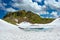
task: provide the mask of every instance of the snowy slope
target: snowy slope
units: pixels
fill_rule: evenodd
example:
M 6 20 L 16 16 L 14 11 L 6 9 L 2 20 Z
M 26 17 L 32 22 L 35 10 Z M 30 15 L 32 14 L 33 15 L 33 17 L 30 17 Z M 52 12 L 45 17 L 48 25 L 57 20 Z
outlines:
M 55 19 L 53 22 L 52 22 L 49 24 L 60 25 L 60 18 Z
M 46 24 L 32 24 L 28 22 L 23 22 L 17 25 L 22 28 L 51 28 L 60 27 L 60 18 L 55 19 L 53 22 Z
M 17 28 L 17 26 L 9 23 L 1 19 L 0 20 L 0 28 L 3 29 L 4 27 L 4 30 L 15 29 Z
M 33 25 L 31 23 L 27 22 L 23 21 L 25 22 L 23 22 L 19 24 L 18 25 L 17 23 L 18 27 L 25 28 L 30 27 L 28 26 Z
M 60 40 L 60 28 L 56 28 L 52 30 L 42 31 L 37 32 L 35 31 L 25 31 L 21 29 L 20 29 L 16 26 L 6 22 L 0 19 L 0 40 Z

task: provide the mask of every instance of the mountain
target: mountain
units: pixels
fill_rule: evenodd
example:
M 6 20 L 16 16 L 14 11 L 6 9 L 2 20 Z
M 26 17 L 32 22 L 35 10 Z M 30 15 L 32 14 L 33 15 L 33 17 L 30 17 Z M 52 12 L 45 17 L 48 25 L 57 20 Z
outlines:
M 49 18 L 43 18 L 38 15 L 37 14 L 30 11 L 20 10 L 21 11 L 14 12 L 10 12 L 5 15 L 7 16 L 4 16 L 3 20 L 4 20 L 8 22 L 13 24 L 20 23 L 24 21 L 25 21 L 35 24 L 33 23 L 44 24 L 49 23 L 53 21 L 55 19 Z

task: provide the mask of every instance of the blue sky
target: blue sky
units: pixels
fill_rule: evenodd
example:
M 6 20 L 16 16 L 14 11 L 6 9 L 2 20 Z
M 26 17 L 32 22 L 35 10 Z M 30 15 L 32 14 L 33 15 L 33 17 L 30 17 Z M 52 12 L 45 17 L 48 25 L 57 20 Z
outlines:
M 44 18 L 58 18 L 60 15 L 60 0 L 0 0 L 0 18 L 3 18 L 7 13 L 8 12 L 14 12 L 20 10 L 32 11 L 33 12 L 39 15 Z

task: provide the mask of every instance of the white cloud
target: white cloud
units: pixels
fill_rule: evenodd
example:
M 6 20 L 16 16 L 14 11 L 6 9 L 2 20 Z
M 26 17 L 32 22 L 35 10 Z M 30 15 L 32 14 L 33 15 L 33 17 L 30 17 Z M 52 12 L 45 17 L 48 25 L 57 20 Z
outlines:
M 51 0 L 53 1 L 49 0 L 45 0 L 45 5 L 48 5 L 52 8 L 56 9 L 60 8 L 60 1 L 56 2 L 56 0 Z
M 58 18 L 59 17 L 57 12 L 52 12 L 51 15 L 52 15 L 56 18 Z
M 24 0 L 20 2 L 21 3 L 16 2 L 12 4 L 13 7 L 17 7 L 21 9 L 22 10 L 31 11 L 37 13 L 38 13 L 42 12 L 46 10 L 46 6 L 45 5 L 41 6 L 37 4 L 39 3 L 35 2 L 32 2 L 32 0 Z
M 13 12 L 18 11 L 12 8 L 8 8 L 5 10 L 9 12 Z
M 12 4 L 13 7 L 17 7 L 21 9 L 22 10 L 31 11 L 39 15 L 42 14 L 48 14 L 50 13 L 46 11 L 47 5 L 51 7 L 52 9 L 56 9 L 58 12 L 58 8 L 60 8 L 60 3 L 59 5 L 60 2 L 56 2 L 55 0 L 50 1 L 52 0 L 45 0 L 45 5 L 42 6 L 38 5 L 37 1 L 38 2 L 39 1 L 43 1 L 41 0 L 35 0 L 36 2 L 32 2 L 32 0 L 27 1 L 29 0 L 22 0 L 22 2 L 21 0 L 19 4 L 19 2 L 14 2 L 16 3 Z M 58 17 L 57 13 L 56 12 L 52 12 L 51 15 L 55 16 L 53 17 Z M 51 16 L 51 18 L 52 18 L 52 17 Z
M 51 7 L 49 8 L 53 9 L 57 11 L 55 12 L 50 13 L 56 18 L 59 16 L 57 14 L 59 13 L 56 13 L 60 11 L 60 0 L 58 0 L 58 2 L 55 1 L 57 0 L 51 0 L 53 1 L 49 0 L 45 0 L 45 5 Z
M 5 3 L 2 3 L 2 0 L 0 0 L 0 10 L 5 10 L 6 8 L 4 7 L 8 4 Z
M 60 3 L 60 0 L 58 0 L 59 1 Z
M 5 6 L 8 4 L 4 3 L 2 4 Z
M 0 8 L 1 10 L 5 10 L 4 4 L 0 3 Z
M 52 18 L 54 17 L 50 17 L 48 18 Z
M 48 14 L 50 13 L 46 11 L 47 6 L 48 6 L 52 9 L 56 9 L 54 10 L 60 11 L 60 1 L 58 2 L 57 2 L 54 0 L 50 1 L 52 0 L 45 0 L 45 5 L 41 6 L 40 5 L 39 6 L 37 2 L 41 2 L 43 0 L 35 0 L 36 2 L 32 2 L 32 0 L 11 0 L 15 2 L 10 4 L 13 5 L 11 6 L 18 8 L 20 8 L 22 10 L 31 11 L 38 14 L 38 15 L 43 14 Z M 8 5 L 5 3 L 1 4 L 0 2 L 0 9 L 3 9 L 8 11 L 8 12 L 12 11 L 11 12 L 17 11 L 15 9 L 11 8 L 5 8 L 4 6 Z M 58 16 L 56 12 L 52 12 L 51 15 L 56 16 L 54 17 Z M 54 13 L 55 13 L 55 14 L 54 15 Z
M 34 0 L 37 2 L 41 2 L 43 0 Z
M 39 13 L 41 14 L 48 14 L 50 13 L 46 11 L 42 11 L 42 12 Z
M 18 2 L 19 3 L 23 1 L 24 0 L 13 0 L 11 1 Z
M 4 10 L 8 12 L 15 12 L 16 10 L 12 8 L 8 8 L 4 7 L 7 6 L 7 3 L 2 3 L 2 0 L 0 0 L 0 10 Z

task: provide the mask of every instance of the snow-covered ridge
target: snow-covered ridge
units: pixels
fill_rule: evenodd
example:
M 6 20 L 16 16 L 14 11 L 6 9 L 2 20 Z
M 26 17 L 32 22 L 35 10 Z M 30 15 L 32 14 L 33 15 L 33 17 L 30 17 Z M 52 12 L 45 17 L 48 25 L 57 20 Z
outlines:
M 51 24 L 60 25 L 60 18 L 55 19 L 53 22 L 49 23 Z
M 0 24 L 5 24 L 6 26 L 10 25 L 8 26 L 17 26 L 12 24 L 11 24 L 1 19 L 0 20 Z
M 3 30 L 1 29 L 6 30 L 16 29 L 19 28 L 15 25 L 9 23 L 1 19 L 0 20 L 0 29 Z
M 53 22 L 46 24 L 32 24 L 28 22 L 23 22 L 17 25 L 20 27 L 25 28 L 50 28 L 59 27 L 60 25 L 60 18 L 55 19 Z
M 37 27 L 35 28 L 45 27 L 49 26 L 50 28 L 52 25 L 52 28 L 54 24 L 54 26 L 57 25 L 55 26 L 60 26 L 60 18 L 55 19 L 53 22 L 52 22 L 48 24 L 32 24 L 28 22 L 25 22 L 25 21 L 19 24 L 15 25 L 9 23 L 1 19 L 0 20 L 0 26 L 5 26 L 10 28 L 13 27 L 15 28 L 16 26 L 16 28 L 20 27 L 25 28 L 33 28 Z M 11 27 L 10 27 L 10 26 L 11 26 Z

